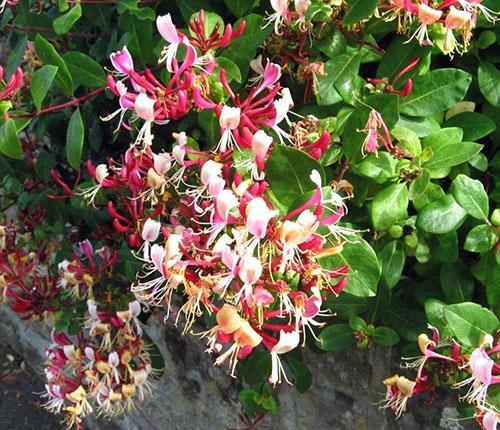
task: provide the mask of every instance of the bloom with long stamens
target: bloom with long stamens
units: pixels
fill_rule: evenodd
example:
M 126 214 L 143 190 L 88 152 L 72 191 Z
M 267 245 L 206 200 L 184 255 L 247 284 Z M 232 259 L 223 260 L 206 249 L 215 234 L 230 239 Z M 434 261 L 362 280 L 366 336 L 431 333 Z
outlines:
M 428 30 L 428 26 L 436 22 L 442 17 L 443 11 L 433 8 L 424 3 L 420 3 L 418 9 L 417 15 L 420 22 L 420 25 L 411 37 L 406 43 L 410 42 L 412 39 L 416 38 L 421 45 L 433 45 L 432 41 L 429 39 Z
M 237 129 L 240 123 L 241 111 L 240 107 L 232 107 L 225 105 L 222 109 L 219 119 L 219 123 L 221 130 L 221 138 L 214 152 L 224 152 L 229 149 L 233 149 L 234 146 L 237 146 L 237 143 L 233 135 L 233 131 Z
M 254 236 L 259 239 L 262 239 L 266 236 L 268 223 L 279 213 L 277 211 L 269 209 L 264 199 L 260 197 L 256 197 L 249 202 L 245 208 L 246 220 L 246 229 Z
M 287 377 L 282 364 L 279 358 L 279 355 L 284 354 L 296 348 L 300 341 L 300 335 L 298 331 L 285 332 L 284 330 L 281 330 L 279 340 L 271 350 L 271 354 L 272 370 L 268 380 L 272 384 L 281 383 L 283 377 L 288 384 L 291 384 Z
M 147 219 L 143 227 L 141 235 L 144 242 L 144 259 L 148 261 L 149 255 L 149 249 L 150 243 L 154 242 L 158 238 L 160 231 L 161 227 L 161 223 L 152 219 Z
M 280 27 L 288 20 L 290 15 L 290 11 L 288 7 L 289 3 L 289 0 L 270 0 L 271 6 L 273 9 L 275 11 L 266 18 L 268 22 L 266 25 L 268 25 L 274 22 L 274 31 L 277 35 L 281 35 Z
M 469 391 L 462 397 L 471 403 L 475 403 L 481 407 L 485 407 L 489 387 L 494 384 L 500 384 L 500 376 L 493 373 L 495 362 L 487 353 L 484 348 L 487 344 L 492 345 L 492 338 L 488 335 L 480 347 L 477 348 L 471 353 L 469 361 L 464 367 L 469 369 L 472 375 L 468 378 L 454 385 L 455 388 L 469 386 Z
M 182 43 L 182 39 L 172 21 L 170 13 L 162 16 L 158 16 L 156 20 L 157 29 L 161 35 L 170 45 L 166 46 L 162 52 L 162 56 L 159 61 L 159 64 L 166 60 L 166 67 L 169 72 L 174 72 L 173 64 L 179 47 Z

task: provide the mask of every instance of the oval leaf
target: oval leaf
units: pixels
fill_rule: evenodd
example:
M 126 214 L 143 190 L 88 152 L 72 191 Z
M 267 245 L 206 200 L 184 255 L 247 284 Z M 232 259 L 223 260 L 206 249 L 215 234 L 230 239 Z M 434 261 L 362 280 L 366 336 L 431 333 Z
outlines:
M 471 76 L 467 73 L 461 70 L 455 69 L 437 69 L 429 72 L 415 79 L 412 93 L 408 96 L 401 99 L 399 106 L 400 113 L 412 116 L 424 116 L 443 111 L 453 106 L 463 99 L 472 80 Z
M 83 123 L 79 109 L 76 109 L 73 113 L 70 119 L 67 130 L 66 139 L 66 156 L 69 163 L 74 169 L 78 169 L 80 165 L 82 154 L 84 135 L 84 128 Z
M 41 68 L 34 73 L 31 78 L 30 84 L 33 101 L 37 110 L 41 110 L 42 104 L 49 90 L 53 80 L 57 73 L 59 67 L 51 65 L 46 65 Z
M 9 118 L 5 121 L 0 130 L 0 152 L 8 157 L 17 159 L 21 159 L 23 155 L 21 143 L 18 136 L 18 132 L 14 120 Z
M 430 233 L 439 234 L 443 234 L 457 229 L 466 217 L 466 213 L 462 207 L 456 203 L 455 199 L 450 195 L 446 195 L 446 196 L 425 206 L 421 211 L 417 219 L 417 226 Z
M 483 185 L 480 181 L 472 179 L 460 173 L 453 181 L 451 188 L 451 191 L 456 200 L 469 215 L 477 219 L 483 220 L 487 220 L 489 212 L 489 207 L 488 196 Z
M 51 44 L 39 34 L 37 34 L 34 41 L 35 51 L 40 60 L 45 64 L 57 66 L 58 70 L 55 79 L 56 84 L 65 92 L 71 96 L 73 93 L 73 81 L 68 69 L 64 61 Z

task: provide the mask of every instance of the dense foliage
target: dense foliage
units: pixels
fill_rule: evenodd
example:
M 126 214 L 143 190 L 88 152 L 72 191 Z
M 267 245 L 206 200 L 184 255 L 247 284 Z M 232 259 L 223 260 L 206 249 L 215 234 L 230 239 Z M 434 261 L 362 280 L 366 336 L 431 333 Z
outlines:
M 3 0 L 0 25 L 7 50 L 0 73 L 0 200 L 3 216 L 0 232 L 0 298 L 24 319 L 46 319 L 53 324 L 53 343 L 47 347 L 45 407 L 64 416 L 69 427 L 82 428 L 83 418 L 92 413 L 112 416 L 129 412 L 151 392 L 151 383 L 164 372 L 161 356 L 142 329 L 152 313 L 164 313 L 184 333 L 200 336 L 217 363 L 245 382 L 240 398 L 249 426 L 279 407 L 271 388 L 284 380 L 304 393 L 315 380 L 301 354 L 303 347 L 318 352 L 369 348 L 374 344 L 395 348 L 408 369 L 381 381 L 388 392 L 381 405 L 400 415 L 418 392 L 432 396 L 439 385 L 456 389 L 459 412 L 488 430 L 495 429 L 500 418 L 500 353 L 498 312 L 500 308 L 500 207 L 500 90 L 498 14 L 493 1 L 469 0 L 328 0 L 177 0 L 93 0 L 46 2 Z

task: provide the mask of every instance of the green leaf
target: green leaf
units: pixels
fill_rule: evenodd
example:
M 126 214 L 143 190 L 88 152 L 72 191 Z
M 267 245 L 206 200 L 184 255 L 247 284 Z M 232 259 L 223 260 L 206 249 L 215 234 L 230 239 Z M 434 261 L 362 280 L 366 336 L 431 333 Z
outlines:
M 430 160 L 423 163 L 422 166 L 431 170 L 436 170 L 456 166 L 469 160 L 482 150 L 482 145 L 472 142 L 463 142 L 459 143 L 445 144 L 440 146 L 434 151 Z
M 396 222 L 407 218 L 408 216 L 407 210 L 409 201 L 408 196 L 408 189 L 405 184 L 394 184 L 385 188 L 376 195 L 369 208 L 370 215 L 373 226 L 375 230 L 383 230 L 387 229 L 396 223 Z
M 411 182 L 409 189 L 409 199 L 413 201 L 415 199 L 424 194 L 428 187 L 430 183 L 430 173 L 428 169 L 423 169 L 420 175 L 416 179 Z
M 224 2 L 231 13 L 238 18 L 242 17 L 248 13 L 259 4 L 260 0 L 224 0 Z
M 381 266 L 376 254 L 370 245 L 363 239 L 357 237 L 356 241 L 350 241 L 345 244 L 342 252 L 336 255 L 326 258 L 320 259 L 320 264 L 327 269 L 332 269 L 342 265 L 346 265 L 350 266 L 347 285 L 344 291 L 355 296 L 364 297 L 371 297 L 376 294 L 378 281 L 381 275 Z
M 34 104 L 37 110 L 41 110 L 43 101 L 44 100 L 57 73 L 59 67 L 50 65 L 46 65 L 41 68 L 34 73 L 31 78 L 30 85 L 31 92 Z
M 471 300 L 474 290 L 474 282 L 467 268 L 461 264 L 446 264 L 441 268 L 440 277 L 440 281 L 441 287 L 446 296 L 451 303 L 462 303 Z
M 483 220 L 487 220 L 489 212 L 489 207 L 488 196 L 482 183 L 478 180 L 474 180 L 463 174 L 459 174 L 454 180 L 450 188 L 455 199 L 469 215 L 477 219 Z
M 119 30 L 124 33 L 124 35 L 121 40 L 120 46 L 127 45 L 127 47 L 135 61 L 136 61 L 143 67 L 149 64 L 157 64 L 157 58 L 154 54 L 153 49 L 153 32 L 151 22 L 143 21 L 128 11 L 119 16 L 118 26 Z
M 379 254 L 379 259 L 382 263 L 382 278 L 390 289 L 394 288 L 401 277 L 405 261 L 405 255 L 402 241 L 394 240 L 384 246 L 384 247 Z
M 486 295 L 489 306 L 500 307 L 500 288 L 497 287 L 500 285 L 500 265 L 495 257 L 494 252 L 488 252 L 481 254 L 480 262 L 472 268 L 472 274 L 477 279 L 486 287 Z
M 355 344 L 354 333 L 348 324 L 332 324 L 321 331 L 319 335 L 319 339 L 316 343 L 319 348 L 326 351 L 336 352 L 344 350 Z
M 412 93 L 408 96 L 401 99 L 399 109 L 401 113 L 412 116 L 424 116 L 443 111 L 453 106 L 458 102 L 462 100 L 466 93 L 472 79 L 468 73 L 458 69 L 437 69 L 418 77 L 414 80 Z
M 423 147 L 431 147 L 434 151 L 444 145 L 449 144 L 458 143 L 462 142 L 463 136 L 463 130 L 458 127 L 450 127 L 446 128 L 443 128 L 425 137 L 422 141 Z
M 419 138 L 425 137 L 434 132 L 440 129 L 440 125 L 435 119 L 431 117 L 419 118 L 408 118 L 401 115 L 399 122 L 397 123 L 397 127 L 404 127 L 414 131 Z
M 377 155 L 375 154 L 369 154 L 359 163 L 353 166 L 352 167 L 352 171 L 358 175 L 367 177 L 380 184 L 384 183 L 392 179 L 397 178 L 396 167 L 397 163 L 396 159 L 387 152 L 382 152 Z
M 400 341 L 400 337 L 395 331 L 390 328 L 386 327 L 376 327 L 374 334 L 373 339 L 376 344 L 384 346 L 392 346 L 396 344 Z
M 446 121 L 445 126 L 448 127 L 460 127 L 463 131 L 463 139 L 467 141 L 475 141 L 488 135 L 496 129 L 496 125 L 488 116 L 475 112 L 463 112 L 456 115 Z
M 430 51 L 430 47 L 420 45 L 416 40 L 408 41 L 408 38 L 401 36 L 397 36 L 392 41 L 382 58 L 377 70 L 377 78 L 388 78 L 389 82 L 391 80 L 416 57 L 423 57 Z M 405 83 L 407 79 L 412 78 L 418 73 L 420 67 L 416 67 L 404 74 L 398 79 L 398 83 L 403 84 Z
M 224 50 L 224 57 L 228 58 L 234 62 L 238 67 L 243 77 L 247 76 L 249 68 L 249 59 L 255 58 L 258 48 L 268 37 L 272 31 L 272 26 L 263 27 L 264 23 L 263 17 L 255 14 L 251 14 L 244 17 L 246 24 L 246 28 L 242 36 L 232 41 L 229 47 Z M 242 20 L 239 20 L 232 28 L 238 28 Z
M 89 88 L 97 88 L 106 85 L 106 75 L 103 68 L 93 59 L 89 56 L 81 52 L 74 51 L 70 51 L 63 54 L 63 58 L 66 63 L 71 74 L 74 82 Z
M 326 62 L 324 66 L 325 76 L 319 76 L 318 79 L 319 85 L 318 96 L 318 105 L 328 105 L 336 103 L 342 100 L 342 98 L 339 93 L 341 90 L 341 86 L 353 80 L 357 75 L 360 63 L 360 56 L 346 53 L 338 56 L 333 59 Z
M 398 109 L 398 97 L 393 95 L 385 94 L 376 94 L 366 98 L 364 104 L 357 105 L 355 111 L 348 117 L 342 134 L 343 150 L 347 159 L 353 163 L 361 161 L 362 157 L 362 146 L 365 139 L 366 135 L 363 131 L 367 122 L 371 110 L 370 106 L 379 111 L 383 119 L 389 130 L 391 130 L 399 120 Z
M 420 312 L 413 309 L 405 308 L 399 304 L 395 303 L 396 306 L 389 310 L 388 315 L 388 322 L 402 338 L 411 341 L 416 341 L 419 335 L 420 334 L 425 331 L 426 325 L 426 320 L 424 315 Z
M 498 238 L 493 232 L 490 226 L 483 224 L 477 226 L 470 230 L 466 237 L 464 245 L 464 249 L 468 251 L 473 252 L 481 253 L 486 252 L 493 248 L 493 247 L 498 240 Z
M 444 309 L 444 315 L 449 328 L 460 342 L 472 347 L 477 347 L 487 334 L 493 335 L 497 329 L 499 322 L 497 317 L 489 310 L 476 303 L 468 302 L 464 303 L 448 305 Z
M 18 136 L 18 132 L 15 123 L 13 119 L 8 118 L 5 121 L 0 130 L 0 152 L 6 156 L 11 158 L 18 159 L 22 159 L 23 155 L 22 146 Z
M 437 328 L 441 330 L 446 326 L 446 321 L 444 315 L 444 309 L 446 305 L 445 303 L 439 300 L 431 298 L 426 300 L 424 305 L 426 317 L 430 324 Z
M 299 393 L 305 393 L 310 387 L 312 383 L 313 376 L 311 370 L 301 361 L 292 357 L 285 357 L 286 363 L 290 369 L 294 377 L 294 385 Z
M 480 90 L 488 102 L 495 107 L 500 107 L 500 72 L 493 64 L 486 62 L 481 62 L 478 71 L 478 81 Z
M 84 127 L 79 108 L 78 110 L 77 108 L 73 113 L 70 119 L 67 130 L 66 139 L 66 157 L 71 167 L 78 169 L 80 165 L 82 155 L 84 136 Z
M 53 23 L 53 27 L 56 34 L 61 35 L 67 33 L 77 21 L 81 18 L 82 14 L 82 10 L 80 4 L 76 3 L 70 10 L 63 15 L 58 17 L 59 18 L 54 19 Z
M 373 13 L 378 3 L 378 0 L 347 0 L 348 7 L 349 7 L 348 11 L 344 17 L 343 21 L 345 25 L 351 25 L 371 16 Z
M 212 142 L 215 147 L 216 143 L 220 138 L 220 129 L 219 122 L 217 117 L 212 110 L 201 110 L 203 111 L 198 112 L 197 117 L 198 122 L 201 127 L 205 132 L 208 140 L 208 142 Z
M 355 315 L 361 314 L 366 311 L 367 307 L 367 299 L 364 297 L 360 297 L 350 294 L 343 291 L 339 296 L 328 302 L 328 307 L 335 313 L 339 316 L 343 318 L 349 318 Z
M 399 144 L 406 152 L 415 156 L 421 155 L 422 148 L 420 140 L 417 134 L 413 130 L 409 128 L 396 126 L 390 133 L 398 140 Z
M 241 73 L 238 67 L 234 62 L 227 58 L 223 57 L 217 57 L 216 61 L 219 67 L 225 70 L 227 75 L 228 81 L 230 82 L 234 80 L 239 83 L 243 82 L 242 81 Z
M 64 61 L 51 44 L 39 34 L 37 34 L 34 41 L 35 50 L 38 57 L 44 64 L 53 65 L 58 67 L 58 70 L 55 79 L 56 84 L 65 92 L 69 95 L 73 95 L 73 81 L 68 69 Z
M 452 195 L 446 195 L 446 196 L 425 206 L 420 212 L 417 219 L 417 226 L 427 232 L 435 234 L 443 234 L 455 230 L 459 227 L 466 217 L 466 213 L 462 207 L 458 205 Z
M 322 167 L 319 162 L 301 151 L 294 148 L 281 145 L 276 145 L 273 149 L 266 165 L 266 177 L 274 194 L 284 206 L 290 209 L 293 202 L 305 194 L 310 191 L 315 190 L 316 186 L 310 178 L 311 172 L 316 169 L 320 174 L 324 181 L 325 175 Z
M 43 181 L 47 183 L 50 179 L 50 174 L 51 170 L 55 167 L 56 163 L 54 155 L 46 151 L 41 150 L 37 157 L 35 161 L 36 162 L 35 166 L 38 177 Z
M 418 212 L 419 212 L 426 206 L 430 203 L 441 199 L 446 195 L 440 186 L 431 182 L 430 182 L 423 193 L 414 197 L 413 200 L 413 204 Z

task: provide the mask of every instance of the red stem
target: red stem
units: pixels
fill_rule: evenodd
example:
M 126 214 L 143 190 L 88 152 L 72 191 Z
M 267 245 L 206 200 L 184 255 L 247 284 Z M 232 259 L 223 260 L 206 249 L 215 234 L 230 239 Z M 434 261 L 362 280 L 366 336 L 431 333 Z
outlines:
M 46 108 L 39 111 L 23 114 L 4 114 L 4 118 L 28 118 L 37 117 L 42 115 L 48 113 L 63 109 L 70 106 L 77 105 L 96 96 L 97 95 L 105 91 L 108 86 L 106 85 L 80 97 L 76 98 L 64 103 Z

